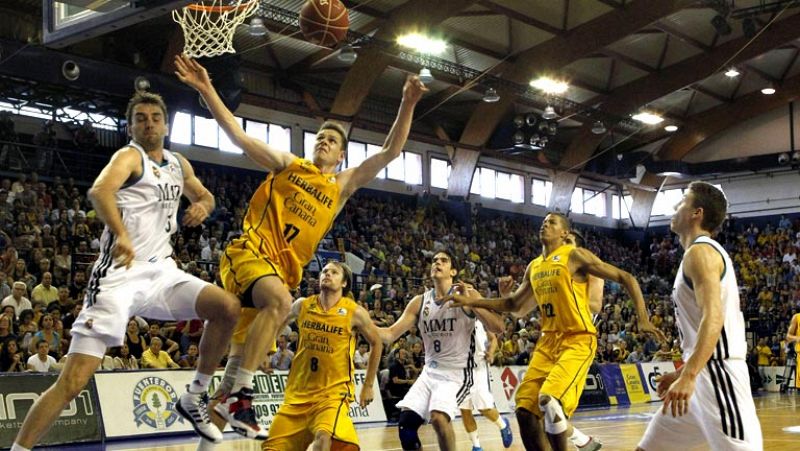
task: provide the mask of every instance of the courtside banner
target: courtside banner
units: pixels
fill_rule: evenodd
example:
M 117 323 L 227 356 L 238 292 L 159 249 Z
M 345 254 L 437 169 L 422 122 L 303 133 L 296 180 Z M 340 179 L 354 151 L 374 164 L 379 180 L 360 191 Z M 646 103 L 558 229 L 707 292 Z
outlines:
M 657 393 L 657 385 L 656 378 L 665 374 L 676 371 L 674 363 L 670 361 L 664 362 L 648 362 L 638 363 L 642 380 L 646 382 L 646 388 L 649 394 L 651 402 L 654 401 L 661 401 Z
M 632 404 L 645 403 L 650 401 L 650 396 L 645 387 L 646 382 L 643 381 L 638 368 L 636 364 L 620 364 L 619 367 L 624 379 L 629 399 Z
M 604 386 L 608 395 L 610 405 L 629 405 L 631 402 L 628 395 L 624 378 L 622 373 L 618 364 L 600 364 L 599 366 L 601 375 L 603 379 Z
M 186 390 L 186 385 L 191 382 L 194 370 L 151 370 L 147 371 L 96 373 L 95 377 L 106 437 L 115 438 L 154 434 L 186 433 L 193 430 L 190 424 L 179 415 L 175 407 L 181 394 Z
M 610 405 L 608 396 L 603 385 L 603 381 L 598 364 L 594 363 L 590 367 L 579 403 L 579 407 L 606 407 Z
M 40 395 L 56 381 L 57 374 L 26 373 L 22 374 L 9 373 L 0 378 L 0 448 L 10 448 L 30 408 Z M 70 402 L 53 425 L 49 432 L 39 441 L 39 445 L 53 445 L 84 442 L 99 442 L 101 438 L 100 418 L 96 403 L 97 395 L 94 384 L 90 382 L 79 394 L 77 398 Z
M 522 381 L 527 368 L 526 366 L 490 366 L 491 384 L 491 391 L 494 397 L 497 410 L 501 413 L 509 413 L 515 411 L 515 397 L 517 389 Z
M 762 379 L 763 388 L 768 392 L 779 392 L 781 386 L 785 381 L 785 373 L 786 367 L 782 366 L 769 367 L 761 366 L 758 369 Z M 794 385 L 793 381 L 790 382 L 789 387 Z

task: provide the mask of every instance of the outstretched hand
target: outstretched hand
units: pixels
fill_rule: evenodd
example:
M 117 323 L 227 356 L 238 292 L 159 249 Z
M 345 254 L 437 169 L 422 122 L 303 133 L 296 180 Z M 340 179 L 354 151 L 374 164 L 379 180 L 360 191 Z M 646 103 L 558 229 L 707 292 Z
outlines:
M 429 91 L 429 90 L 421 80 L 418 75 L 409 75 L 406 80 L 403 90 L 403 100 L 414 105 L 420 100 L 423 95 Z
M 210 78 L 206 69 L 195 60 L 185 55 L 175 55 L 174 61 L 176 69 L 175 73 L 179 80 L 191 87 L 199 91 L 204 88 L 208 88 L 212 86 Z
M 640 318 L 637 325 L 640 333 L 644 333 L 654 335 L 660 343 L 667 343 L 667 338 L 663 331 L 662 331 L 652 324 L 648 319 L 644 318 Z

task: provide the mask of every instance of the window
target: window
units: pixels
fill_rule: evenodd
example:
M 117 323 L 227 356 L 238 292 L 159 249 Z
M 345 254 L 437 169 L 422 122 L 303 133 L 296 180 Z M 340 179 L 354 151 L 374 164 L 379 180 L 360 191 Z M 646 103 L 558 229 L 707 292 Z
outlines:
M 448 189 L 449 183 L 449 178 L 451 170 L 451 166 L 448 161 L 437 158 L 431 158 L 430 181 L 432 187 L 444 189 Z
M 509 179 L 509 185 L 511 188 L 511 198 L 510 200 L 514 203 L 524 203 L 524 176 L 517 174 L 510 174 Z
M 612 218 L 617 220 L 622 219 L 621 215 L 620 214 L 620 204 L 621 200 L 619 195 L 613 194 L 612 197 Z
M 670 190 L 660 191 L 657 195 L 652 209 L 651 216 L 671 216 L 674 212 L 674 206 L 678 204 L 682 198 L 683 194 L 681 189 L 674 189 Z
M 268 124 L 263 123 L 255 121 L 248 120 L 244 123 L 246 124 L 245 130 L 247 135 L 253 138 L 263 142 L 268 142 Z
M 194 144 L 202 146 L 217 148 L 218 146 L 219 129 L 215 119 L 209 119 L 199 116 L 194 116 Z
M 539 205 L 547 207 L 549 204 L 550 197 L 552 190 L 552 182 L 537 179 L 533 179 L 531 186 L 531 202 L 536 205 Z
M 630 212 L 633 206 L 633 200 L 631 195 L 626 195 L 622 197 L 621 209 L 622 219 L 630 218 Z
M 313 153 L 316 140 L 316 135 L 317 134 L 305 131 L 304 136 L 303 142 L 304 148 L 303 158 L 310 160 L 313 159 Z
M 348 146 L 346 165 L 347 168 L 356 167 L 360 165 L 366 158 L 366 144 L 358 142 L 351 141 Z
M 171 143 L 176 143 L 190 145 L 192 141 L 191 137 L 192 127 L 192 117 L 190 114 L 182 112 L 177 112 L 174 118 L 172 126 L 170 128 L 170 134 L 169 138 Z
M 411 152 L 404 152 L 405 158 L 405 182 L 414 185 L 422 185 L 422 156 L 423 155 Z
M 292 147 L 291 144 L 291 127 L 286 127 L 275 124 L 268 124 L 268 143 L 278 149 L 283 151 L 290 152 Z
M 584 207 L 583 188 L 575 188 L 571 198 L 571 202 L 570 211 L 574 213 L 580 214 L 584 214 Z
M 366 157 L 368 158 L 382 151 L 382 147 L 370 144 L 366 144 Z M 386 179 L 386 173 L 385 169 L 378 172 L 376 178 L 382 179 Z
M 238 146 L 234 145 L 227 135 L 220 126 L 218 129 L 219 140 L 218 147 L 221 151 L 226 152 L 233 153 L 242 154 L 243 152 Z M 243 118 L 235 117 L 236 122 L 238 123 L 240 127 L 243 126 Z
M 405 164 L 404 161 L 404 153 L 401 152 L 399 156 L 393 160 L 388 164 L 386 169 L 387 177 L 388 178 L 393 180 L 404 181 Z
M 600 192 L 596 192 L 591 190 L 584 190 L 584 213 L 600 217 L 605 217 L 606 213 L 605 194 Z

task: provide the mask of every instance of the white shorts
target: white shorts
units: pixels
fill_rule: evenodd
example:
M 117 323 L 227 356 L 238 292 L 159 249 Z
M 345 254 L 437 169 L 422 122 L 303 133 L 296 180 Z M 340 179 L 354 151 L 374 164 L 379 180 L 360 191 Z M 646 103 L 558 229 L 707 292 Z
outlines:
M 462 370 L 452 370 L 432 369 L 426 366 L 403 399 L 397 403 L 397 408 L 404 408 L 412 410 L 426 420 L 430 420 L 431 411 L 438 411 L 447 414 L 453 420 L 459 412 L 458 405 L 468 397 L 472 383 L 472 372 L 466 368 Z
M 485 363 L 479 363 L 477 368 L 473 369 L 473 377 L 474 383 L 470 390 L 470 394 L 463 402 L 459 404 L 459 409 L 466 410 L 471 410 L 476 409 L 480 411 L 495 408 L 494 398 L 491 392 L 491 380 L 488 365 Z
M 113 269 L 113 261 L 109 259 L 98 259 L 93 268 L 84 302 L 84 307 L 73 325 L 72 332 L 73 337 L 69 352 L 91 355 L 102 358 L 106 347 L 122 346 L 128 319 L 135 315 L 152 319 L 169 321 L 194 319 L 198 317 L 195 306 L 198 295 L 209 284 L 179 269 L 173 259 L 165 259 L 155 263 L 143 262 L 134 262 L 130 269 L 121 268 Z
M 690 399 L 688 413 L 679 417 L 673 417 L 671 413 L 663 414 L 660 408 L 649 424 L 644 436 L 638 446 L 646 451 L 688 449 L 707 443 L 712 450 L 735 450 L 760 451 L 764 449 L 760 424 L 751 393 L 747 366 L 743 360 L 710 360 L 697 377 L 695 391 Z

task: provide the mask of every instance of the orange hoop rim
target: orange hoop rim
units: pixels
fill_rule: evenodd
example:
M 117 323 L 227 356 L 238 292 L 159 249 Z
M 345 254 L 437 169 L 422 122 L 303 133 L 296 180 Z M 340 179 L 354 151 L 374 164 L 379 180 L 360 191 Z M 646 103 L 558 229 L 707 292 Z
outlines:
M 207 6 L 197 3 L 193 3 L 186 6 L 186 8 L 195 11 L 201 12 L 214 13 L 218 14 L 228 12 L 245 9 L 249 7 L 251 3 L 257 2 L 257 0 L 252 0 L 243 2 L 237 6 Z

